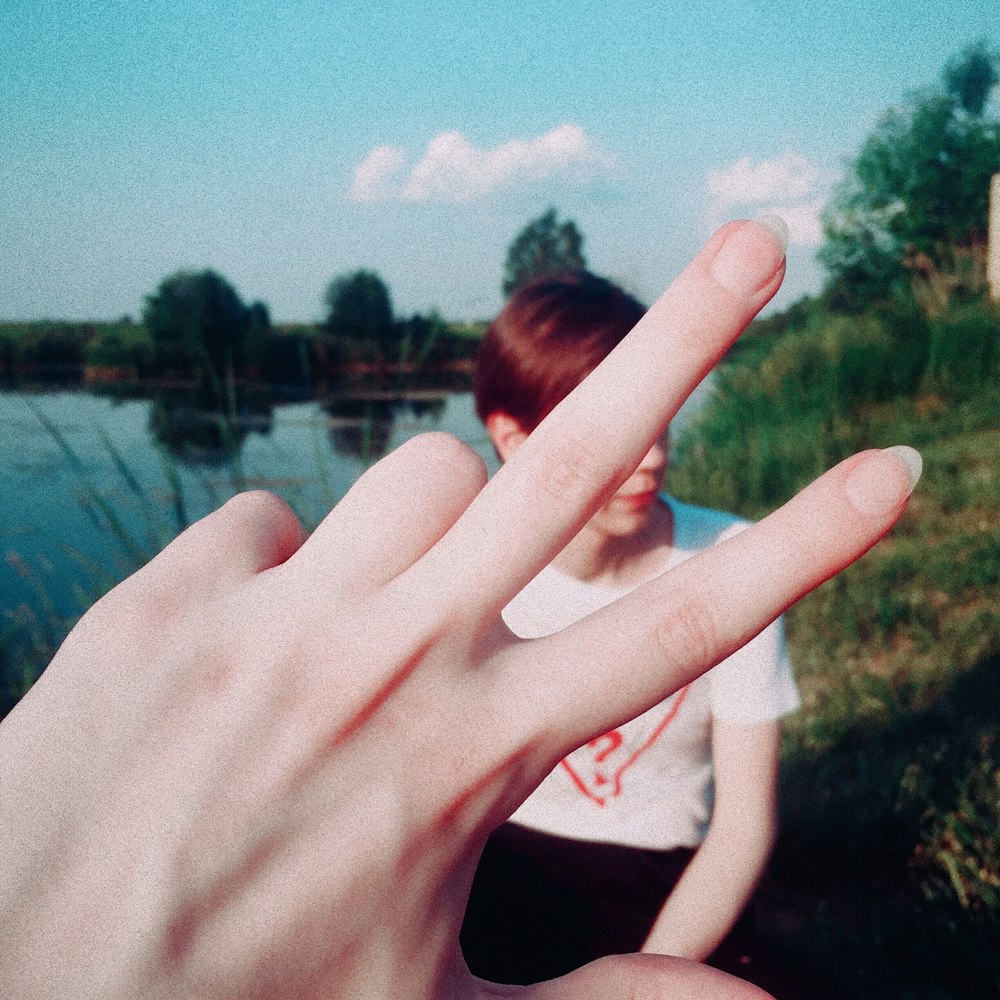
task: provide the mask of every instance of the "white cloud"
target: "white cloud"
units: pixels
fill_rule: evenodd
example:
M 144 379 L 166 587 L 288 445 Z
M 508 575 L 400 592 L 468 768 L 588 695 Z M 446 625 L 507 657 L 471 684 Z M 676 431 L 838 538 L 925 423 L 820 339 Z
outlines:
M 614 163 L 578 125 L 564 124 L 531 140 L 513 139 L 492 148 L 476 148 L 461 131 L 444 132 L 431 139 L 420 159 L 402 179 L 399 175 L 405 161 L 405 151 L 393 146 L 378 146 L 369 153 L 355 171 L 350 198 L 355 201 L 397 200 L 417 201 L 468 201 L 517 184 L 554 178 L 584 183 L 610 170 Z
M 710 170 L 705 186 L 719 208 L 725 209 L 740 205 L 753 204 L 806 197 L 814 191 L 821 176 L 820 169 L 802 156 L 789 152 L 780 157 L 755 164 L 749 156 L 740 158 L 727 168 Z
M 355 171 L 350 196 L 352 201 L 365 202 L 382 200 L 391 195 L 393 179 L 405 162 L 406 156 L 404 149 L 387 145 L 380 145 L 372 149 Z
M 820 216 L 827 198 L 823 196 L 789 204 L 777 204 L 765 207 L 760 214 L 769 211 L 784 218 L 789 228 L 789 242 L 795 245 L 811 247 L 818 247 L 824 242 Z
M 789 151 L 776 158 L 754 162 L 750 156 L 741 157 L 729 166 L 710 170 L 704 186 L 710 199 L 709 222 L 713 227 L 733 215 L 735 210 L 748 214 L 758 215 L 770 213 L 782 216 L 789 225 L 791 243 L 802 246 L 819 246 L 823 240 L 820 216 L 836 176 L 800 154 Z

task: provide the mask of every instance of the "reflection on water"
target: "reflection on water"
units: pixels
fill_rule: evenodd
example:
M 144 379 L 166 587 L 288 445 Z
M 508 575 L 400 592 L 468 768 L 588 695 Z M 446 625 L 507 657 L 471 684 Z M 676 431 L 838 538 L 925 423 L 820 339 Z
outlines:
M 319 399 L 242 391 L 226 406 L 209 406 L 196 389 L 161 386 L 147 393 L 121 386 L 99 392 L 36 390 L 0 394 L 0 628 L 28 607 L 50 604 L 63 616 L 76 616 L 89 598 L 137 566 L 143 552 L 150 556 L 187 524 L 207 514 L 237 492 L 250 488 L 268 488 L 286 500 L 308 526 L 314 526 L 372 462 L 414 435 L 435 428 L 455 434 L 490 460 L 490 446 L 475 416 L 470 394 L 428 390 L 411 396 L 375 395 Z
M 266 437 L 272 433 L 275 407 L 313 398 L 327 418 L 329 440 L 335 453 L 370 463 L 387 454 L 397 420 L 424 422 L 437 420 L 443 412 L 447 397 L 462 393 L 454 389 L 442 388 L 405 391 L 356 387 L 327 396 L 282 395 L 275 390 L 261 387 L 233 386 L 223 393 L 209 385 L 141 386 L 120 384 L 92 387 L 89 392 L 115 400 L 148 400 L 151 404 L 148 427 L 151 437 L 178 461 L 188 468 L 223 468 L 238 461 L 249 434 Z
M 233 410 L 185 392 L 163 390 L 154 395 L 148 427 L 154 439 L 184 465 L 218 467 L 235 460 L 241 451 L 246 435 L 252 431 L 266 435 L 271 431 L 274 406 L 265 400 L 244 395 Z
M 134 569 L 143 552 L 151 555 L 184 526 L 210 512 L 238 491 L 258 487 L 273 490 L 289 503 L 307 525 L 313 527 L 375 460 L 416 434 L 430 430 L 448 431 L 472 446 L 494 472 L 498 462 L 475 414 L 471 394 L 437 389 L 406 393 L 350 391 L 325 397 L 240 388 L 220 404 L 192 387 L 162 386 L 147 390 L 120 385 L 95 391 L 0 391 L 0 550 L 6 558 L 0 565 L 1 612 L 8 622 L 27 605 L 50 604 L 66 617 L 80 613 L 88 597 Z M 683 410 L 673 425 L 683 424 Z
M 266 387 L 235 385 L 220 387 L 204 381 L 200 384 L 139 384 L 117 383 L 89 387 L 89 393 L 117 401 L 140 400 L 150 402 L 148 429 L 153 439 L 171 456 L 186 467 L 222 468 L 236 461 L 249 434 L 267 435 L 271 432 L 274 408 L 283 400 L 280 395 Z
M 418 420 L 429 418 L 436 421 L 444 410 L 445 398 L 395 397 L 385 396 L 376 398 L 334 398 L 322 404 L 323 411 L 328 415 L 330 439 L 337 453 L 370 462 L 378 459 L 388 452 L 396 419 L 406 417 Z

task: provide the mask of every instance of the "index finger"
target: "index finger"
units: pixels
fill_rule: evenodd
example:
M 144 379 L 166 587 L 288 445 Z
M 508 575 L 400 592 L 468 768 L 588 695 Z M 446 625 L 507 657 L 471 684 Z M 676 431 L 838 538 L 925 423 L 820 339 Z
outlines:
M 607 358 L 551 412 L 477 497 L 438 545 L 424 558 L 421 570 L 439 583 L 439 590 L 460 586 L 455 603 L 488 616 L 495 614 L 563 547 L 632 472 L 687 397 L 779 287 L 784 274 L 785 224 L 776 219 L 733 222 L 717 231 L 693 261 Z M 459 580 L 453 570 L 457 565 L 464 567 Z

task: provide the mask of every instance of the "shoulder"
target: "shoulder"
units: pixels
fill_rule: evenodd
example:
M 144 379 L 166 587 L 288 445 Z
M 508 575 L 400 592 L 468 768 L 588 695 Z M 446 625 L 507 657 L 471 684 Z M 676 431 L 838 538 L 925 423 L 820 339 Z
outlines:
M 670 507 L 674 516 L 675 543 L 680 547 L 687 549 L 700 549 L 710 547 L 739 533 L 751 525 L 750 521 L 729 513 L 684 503 L 670 496 L 664 495 L 664 499 Z

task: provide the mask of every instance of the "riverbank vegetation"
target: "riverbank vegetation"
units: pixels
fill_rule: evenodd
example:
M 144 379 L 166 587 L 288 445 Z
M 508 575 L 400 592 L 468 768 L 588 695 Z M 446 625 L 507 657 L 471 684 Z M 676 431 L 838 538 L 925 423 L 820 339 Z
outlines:
M 907 513 L 893 532 L 863 559 L 790 609 L 787 618 L 790 648 L 805 704 L 786 726 L 781 837 L 764 899 L 763 925 L 794 961 L 851 997 L 965 998 L 995 996 L 1000 980 L 1000 670 L 1000 420 L 1000 311 L 985 300 L 952 308 L 929 322 L 911 302 L 851 317 L 828 312 L 819 302 L 751 330 L 747 349 L 719 371 L 715 395 L 678 443 L 670 487 L 683 498 L 759 519 L 828 467 L 858 450 L 907 443 L 921 450 L 925 471 Z
M 891 534 L 855 565 L 796 604 L 786 615 L 790 646 L 804 705 L 788 722 L 783 755 L 782 830 L 761 906 L 761 926 L 822 997 L 960 1000 L 1000 996 L 1000 511 L 1000 303 L 990 298 L 986 280 L 986 197 L 990 175 L 1000 169 L 1000 125 L 983 116 L 987 95 L 997 81 L 996 59 L 975 46 L 947 66 L 940 83 L 892 112 L 869 139 L 826 212 L 828 283 L 823 294 L 752 326 L 717 377 L 715 394 L 677 443 L 670 487 L 682 497 L 759 519 L 835 463 L 859 450 L 909 443 L 922 453 L 925 470 L 907 512 Z
M 362 376 L 375 379 L 415 373 L 427 381 L 442 373 L 468 376 L 485 323 L 447 321 L 434 312 L 393 321 L 398 334 L 392 342 L 393 351 L 386 351 L 384 345 L 331 334 L 320 324 L 269 324 L 243 363 L 230 369 L 236 381 L 279 387 L 312 388 L 319 382 Z M 77 322 L 54 320 L 0 322 L 0 383 L 14 386 L 39 380 L 72 384 L 149 383 L 168 381 L 179 384 L 198 383 L 207 370 L 201 352 L 165 363 L 146 324 L 124 317 L 118 320 Z

